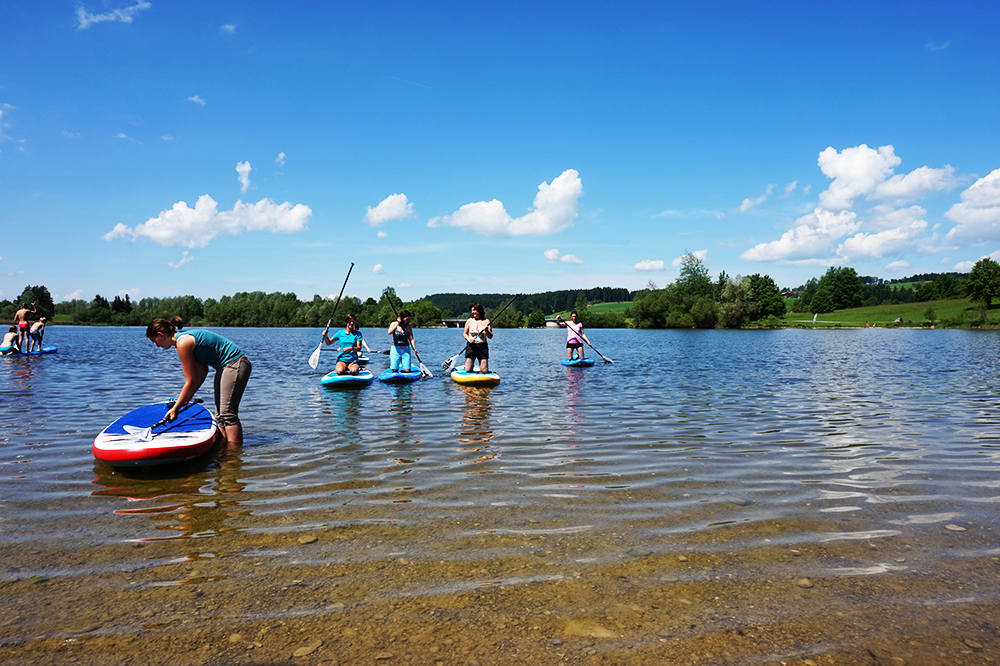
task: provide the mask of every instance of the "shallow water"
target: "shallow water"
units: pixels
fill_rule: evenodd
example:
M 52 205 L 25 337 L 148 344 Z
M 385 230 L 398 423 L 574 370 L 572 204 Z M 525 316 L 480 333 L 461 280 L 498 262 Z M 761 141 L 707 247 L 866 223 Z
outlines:
M 594 330 L 590 337 L 613 363 L 586 369 L 563 368 L 565 333 L 552 330 L 497 330 L 490 365 L 503 379 L 492 389 L 462 387 L 442 376 L 441 362 L 464 346 L 458 330 L 416 330 L 421 359 L 437 376 L 414 384 L 336 391 L 318 384 L 333 362 L 328 352 L 316 372 L 305 363 L 319 341 L 319 331 L 290 329 L 219 329 L 246 350 L 255 368 L 241 410 L 246 442 L 240 451 L 219 447 L 203 459 L 177 467 L 122 472 L 94 461 L 89 445 L 101 428 L 134 407 L 175 395 L 183 382 L 175 352 L 157 350 L 138 328 L 51 327 L 45 341 L 60 347 L 56 356 L 0 359 L 0 535 L 0 658 L 6 663 L 777 663 L 781 660 L 820 663 L 977 663 L 1000 656 L 996 644 L 1000 427 L 996 394 L 1000 337 L 996 332 L 899 330 L 654 331 Z M 373 350 L 389 345 L 384 331 L 364 330 Z M 387 355 L 371 354 L 374 372 L 387 366 Z M 198 395 L 211 401 L 209 384 Z

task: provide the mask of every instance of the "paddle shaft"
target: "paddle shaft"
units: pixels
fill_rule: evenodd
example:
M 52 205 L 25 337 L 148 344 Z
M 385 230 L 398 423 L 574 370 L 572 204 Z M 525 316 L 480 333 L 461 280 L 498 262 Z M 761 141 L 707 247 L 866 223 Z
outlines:
M 178 410 L 178 414 L 181 412 L 186 410 L 195 404 L 202 404 L 203 400 L 199 398 L 195 398 L 182 405 Z M 164 418 L 159 421 L 149 428 L 151 430 L 164 424 L 168 422 L 165 416 Z M 168 405 L 168 411 L 173 407 L 172 403 Z
M 328 330 L 332 322 L 342 297 L 343 292 L 346 287 L 346 285 L 354 265 L 353 261 L 351 263 L 348 272 L 341 289 L 336 303 L 326 326 L 324 330 Z

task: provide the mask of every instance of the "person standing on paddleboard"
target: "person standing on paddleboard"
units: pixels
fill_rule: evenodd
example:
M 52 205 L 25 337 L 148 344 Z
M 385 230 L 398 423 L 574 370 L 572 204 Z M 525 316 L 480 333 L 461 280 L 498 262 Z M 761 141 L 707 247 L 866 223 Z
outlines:
M 493 337 L 491 322 L 485 318 L 485 312 L 483 306 L 477 302 L 470 305 L 471 317 L 467 319 L 464 328 L 463 336 L 467 341 L 465 367 L 465 372 L 471 372 L 475 361 L 478 359 L 480 363 L 480 372 L 485 373 L 489 372 L 488 367 L 489 352 L 488 339 Z
M 192 399 L 206 378 L 209 365 L 216 370 L 214 384 L 217 419 L 220 430 L 229 443 L 238 446 L 243 444 L 242 425 L 238 415 L 239 405 L 252 370 L 252 365 L 244 353 L 236 344 L 224 337 L 210 331 L 199 329 L 182 331 L 184 324 L 182 317 L 175 317 L 171 320 L 155 319 L 147 328 L 146 337 L 162 349 L 176 348 L 182 365 L 185 383 L 175 402 L 165 417 L 168 422 L 175 420 L 179 409 Z
M 37 313 L 35 306 L 35 302 L 31 302 L 32 309 L 28 310 L 26 305 L 22 302 L 20 307 L 15 314 L 15 321 L 18 331 L 18 347 L 22 352 L 26 352 L 29 348 L 29 324 L 27 315 Z
M 45 317 L 41 317 L 38 321 L 31 325 L 29 332 L 29 343 L 28 350 L 29 352 L 37 348 L 37 351 L 41 351 L 46 319 Z
M 345 329 L 335 334 L 332 338 L 328 338 L 328 328 L 324 329 L 322 339 L 325 344 L 330 345 L 337 343 L 338 357 L 335 368 L 336 374 L 341 375 L 349 374 L 358 375 L 360 368 L 358 357 L 364 342 L 354 314 L 347 314 L 345 318 Z
M 571 322 L 566 322 L 558 314 L 556 318 L 557 324 L 561 327 L 567 328 L 567 360 L 573 360 L 574 349 L 577 353 L 577 358 L 582 360 L 585 356 L 583 346 L 584 341 L 591 344 L 583 330 L 583 323 L 578 321 L 578 313 L 574 310 L 571 314 Z
M 389 369 L 394 372 L 410 372 L 412 367 L 411 362 L 411 353 L 416 353 L 412 330 L 410 323 L 412 316 L 410 312 L 404 309 L 399 312 L 397 319 L 388 326 L 388 333 L 392 339 L 392 346 L 390 350 L 390 364 Z

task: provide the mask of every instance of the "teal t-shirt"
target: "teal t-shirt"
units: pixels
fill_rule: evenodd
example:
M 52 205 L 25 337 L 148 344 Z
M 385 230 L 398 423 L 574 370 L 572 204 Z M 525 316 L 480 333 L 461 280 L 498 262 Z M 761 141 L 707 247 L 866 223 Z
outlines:
M 224 337 L 208 330 L 194 329 L 189 331 L 182 331 L 177 333 L 178 338 L 185 335 L 189 335 L 195 338 L 194 358 L 197 363 L 211 366 L 218 371 L 227 364 L 243 355 L 242 351 L 236 344 Z
M 338 332 L 333 338 L 336 342 L 338 351 L 344 347 L 357 345 L 363 338 L 360 332 L 349 333 L 345 329 Z M 350 364 L 358 361 L 358 355 L 355 349 L 352 348 L 347 351 L 340 351 L 338 355 L 338 361 Z

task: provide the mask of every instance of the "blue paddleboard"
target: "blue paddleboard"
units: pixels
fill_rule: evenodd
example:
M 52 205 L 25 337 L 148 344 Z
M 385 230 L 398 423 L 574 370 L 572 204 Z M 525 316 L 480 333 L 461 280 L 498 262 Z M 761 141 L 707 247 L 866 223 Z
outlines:
M 572 359 L 562 359 L 561 364 L 568 367 L 591 367 L 595 365 L 596 361 L 591 358 L 576 358 Z
M 11 356 L 21 356 L 34 355 L 51 354 L 57 352 L 57 346 L 46 346 L 41 348 L 42 349 L 29 352 L 19 353 L 11 353 L 14 349 L 11 347 L 0 347 L 0 355 Z
M 322 385 L 332 388 L 359 388 L 367 386 L 373 382 L 375 377 L 369 370 L 362 370 L 356 375 L 347 374 L 338 375 L 334 370 L 320 379 Z
M 386 383 L 409 383 L 419 380 L 422 376 L 421 371 L 412 369 L 409 371 L 395 371 L 387 369 L 378 375 L 379 381 Z

